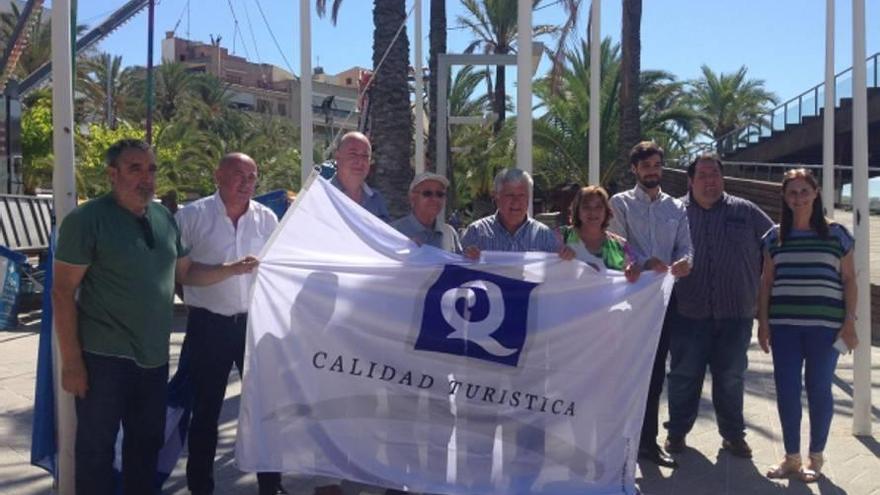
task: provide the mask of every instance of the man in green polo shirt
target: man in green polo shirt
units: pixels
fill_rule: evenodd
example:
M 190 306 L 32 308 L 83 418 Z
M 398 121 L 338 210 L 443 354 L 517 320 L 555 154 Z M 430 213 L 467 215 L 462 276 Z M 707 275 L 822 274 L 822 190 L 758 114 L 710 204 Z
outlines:
M 122 140 L 109 147 L 105 158 L 112 192 L 81 205 L 67 216 L 59 228 L 52 293 L 61 359 L 62 388 L 76 397 L 77 428 L 75 451 L 76 492 L 81 494 L 98 495 L 114 493 L 112 470 L 115 443 L 120 421 L 124 429 L 122 482 L 125 495 L 154 494 L 157 456 L 164 440 L 165 400 L 175 279 L 189 285 L 209 285 L 253 270 L 258 262 L 252 256 L 224 265 L 210 266 L 192 262 L 182 247 L 178 228 L 171 214 L 154 200 L 156 164 L 150 145 L 138 140 Z

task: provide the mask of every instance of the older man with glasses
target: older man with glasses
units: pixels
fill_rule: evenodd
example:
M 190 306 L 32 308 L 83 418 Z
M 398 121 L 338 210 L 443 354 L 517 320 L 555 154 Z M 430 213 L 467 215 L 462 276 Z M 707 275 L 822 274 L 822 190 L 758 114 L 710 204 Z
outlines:
M 396 229 L 420 245 L 429 245 L 455 253 L 461 253 L 462 249 L 457 232 L 439 216 L 445 206 L 447 193 L 448 181 L 445 177 L 434 173 L 424 172 L 414 178 L 409 187 L 409 199 L 411 207 L 411 213 L 390 224 Z

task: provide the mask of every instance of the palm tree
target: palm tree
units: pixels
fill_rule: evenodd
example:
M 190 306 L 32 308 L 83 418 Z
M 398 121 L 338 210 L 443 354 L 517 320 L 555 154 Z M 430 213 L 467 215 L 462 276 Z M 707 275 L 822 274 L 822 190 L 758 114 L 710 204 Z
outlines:
M 478 48 L 482 48 L 484 53 L 503 54 L 515 53 L 517 49 L 515 45 L 517 36 L 517 0 L 461 0 L 462 4 L 467 12 L 468 16 L 458 16 L 457 21 L 460 26 L 467 28 L 471 31 L 475 38 L 465 49 L 465 53 L 471 53 Z M 493 128 L 496 134 L 500 132 L 504 122 L 507 103 L 505 83 L 505 68 L 502 64 L 496 67 L 494 88 L 493 111 L 498 114 Z M 546 25 L 533 26 L 533 33 L 535 37 L 545 34 L 557 32 L 557 27 Z M 539 5 L 542 0 L 532 0 L 533 9 Z
M 440 54 L 445 54 L 447 49 L 447 31 L 446 0 L 431 0 L 430 7 L 429 52 L 429 95 L 428 110 L 429 120 L 427 150 L 427 162 L 430 169 L 436 170 L 436 139 L 437 135 L 438 91 L 437 75 L 438 71 L 438 58 Z
M 408 77 L 409 44 L 405 26 L 407 16 L 405 0 L 374 0 L 373 7 L 374 34 L 373 39 L 373 66 L 378 68 L 373 74 L 370 89 L 370 136 L 373 148 L 375 185 L 386 195 L 392 216 L 401 216 L 408 211 L 407 189 L 413 174 L 411 162 L 412 154 L 413 131 L 409 92 Z M 328 0 L 316 0 L 316 9 L 320 17 L 326 14 Z M 342 0 L 333 0 L 331 20 L 335 25 Z
M 620 159 L 626 162 L 630 148 L 642 139 L 639 118 L 639 97 L 638 90 L 640 70 L 640 52 L 641 48 L 640 29 L 642 6 L 642 0 L 623 0 L 621 42 L 622 51 L 621 64 L 621 88 L 620 92 L 621 108 L 619 150 Z
M 758 123 L 767 124 L 765 114 L 777 100 L 777 96 L 764 88 L 764 80 L 747 78 L 747 69 L 744 65 L 732 74 L 716 74 L 708 66 L 702 65 L 702 77 L 691 82 L 691 103 L 699 115 L 701 124 L 701 133 L 715 140 L 720 153 L 720 137 L 749 123 Z
M 571 50 L 566 53 L 566 63 L 562 70 L 558 92 L 552 89 L 550 76 L 535 84 L 536 93 L 547 111 L 535 124 L 536 176 L 544 178 L 548 185 L 564 183 L 574 180 L 585 185 L 588 179 L 588 147 L 590 95 L 587 88 L 590 75 L 589 46 L 582 40 L 579 50 Z M 672 153 L 683 152 L 696 122 L 696 114 L 687 104 L 683 83 L 665 71 L 643 71 L 640 76 L 640 117 L 640 126 L 648 139 L 654 139 L 671 147 Z M 614 157 L 619 148 L 619 126 L 622 102 L 619 97 L 622 85 L 620 47 L 606 38 L 601 45 L 601 96 L 600 107 L 602 156 Z M 618 158 L 604 163 L 601 178 L 602 184 L 606 185 L 615 178 L 625 162 Z
M 133 96 L 133 86 L 137 84 L 136 69 L 131 67 L 122 68 L 122 57 L 102 53 L 88 58 L 79 66 L 82 70 L 82 74 L 78 81 L 78 89 L 83 95 L 84 112 L 92 118 L 95 118 L 114 129 L 118 120 L 135 121 L 139 115 L 137 111 L 138 102 Z M 108 114 L 108 88 L 110 99 L 110 106 Z

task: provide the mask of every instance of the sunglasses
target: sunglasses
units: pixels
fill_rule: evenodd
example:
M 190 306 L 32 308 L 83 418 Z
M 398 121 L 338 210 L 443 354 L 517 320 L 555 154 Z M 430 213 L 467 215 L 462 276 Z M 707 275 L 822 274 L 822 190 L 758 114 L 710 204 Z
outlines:
M 425 190 L 418 193 L 424 198 L 430 198 L 435 197 L 439 199 L 442 199 L 446 197 L 446 191 L 437 191 Z
M 143 217 L 137 217 L 137 221 L 141 228 L 144 238 L 145 243 L 150 250 L 154 249 L 155 245 L 155 241 L 152 229 L 150 224 L 145 214 Z

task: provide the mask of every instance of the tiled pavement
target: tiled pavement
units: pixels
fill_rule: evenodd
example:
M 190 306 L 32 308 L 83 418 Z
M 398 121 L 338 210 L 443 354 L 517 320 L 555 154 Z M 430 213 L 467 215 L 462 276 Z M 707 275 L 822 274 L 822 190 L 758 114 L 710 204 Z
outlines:
M 689 449 L 678 458 L 682 466 L 675 471 L 643 464 L 638 475 L 639 484 L 644 493 L 652 495 L 769 494 L 880 495 L 880 361 L 880 347 L 872 349 L 874 437 L 856 438 L 850 434 L 852 419 L 852 356 L 841 358 L 834 385 L 835 415 L 827 451 L 826 478 L 811 487 L 798 481 L 772 482 L 763 476 L 764 469 L 782 457 L 781 435 L 775 408 L 771 361 L 753 342 L 749 355 L 750 363 L 746 384 L 745 411 L 748 428 L 748 440 L 755 451 L 753 462 L 735 458 L 720 450 L 720 439 L 715 429 L 709 393 L 711 381 L 707 378 L 703 403 L 695 429 L 688 437 Z M 29 458 L 38 322 L 13 331 L 0 331 L 0 494 L 33 495 L 51 494 L 51 479 L 44 471 L 29 465 Z M 239 403 L 240 383 L 233 372 L 222 416 L 218 448 L 217 477 L 217 494 L 256 494 L 256 483 L 254 475 L 239 472 L 234 465 L 235 418 Z M 164 493 L 179 495 L 187 494 L 183 459 L 166 485 Z M 291 493 L 310 494 L 314 482 L 286 475 L 283 482 Z M 183 318 L 177 316 L 172 340 L 173 368 L 183 339 Z

